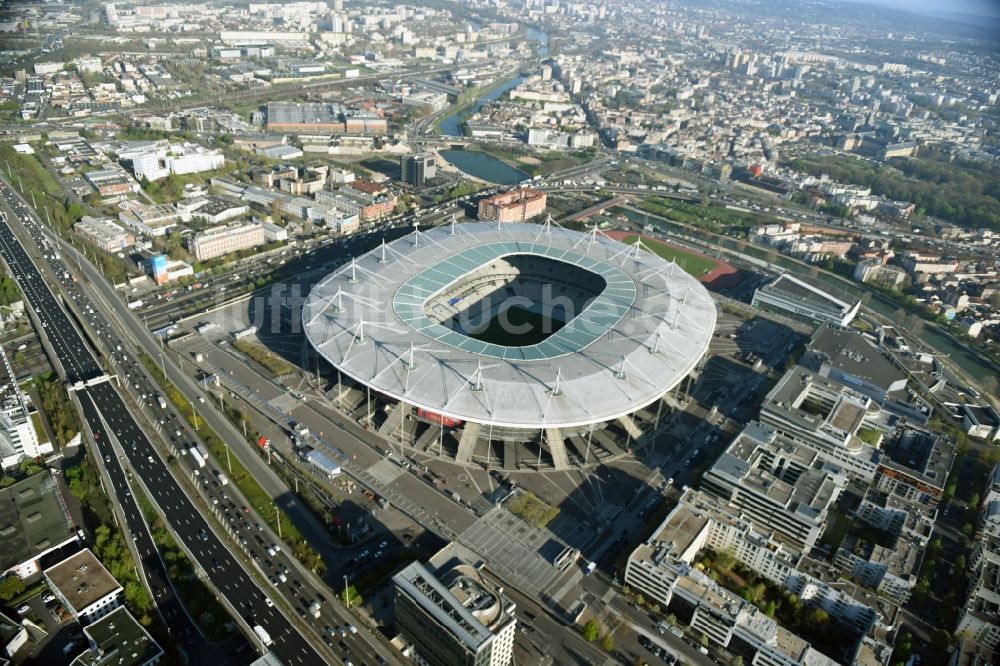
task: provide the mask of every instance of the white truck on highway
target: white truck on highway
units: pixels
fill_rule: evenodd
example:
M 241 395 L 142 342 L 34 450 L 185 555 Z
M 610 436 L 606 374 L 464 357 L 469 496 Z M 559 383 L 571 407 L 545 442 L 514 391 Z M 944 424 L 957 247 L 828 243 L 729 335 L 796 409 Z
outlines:
M 205 468 L 207 460 L 203 447 L 199 446 L 196 446 L 189 449 L 190 454 L 196 463 L 198 467 Z
M 161 409 L 166 409 L 167 405 L 166 401 L 163 395 L 158 395 L 157 397 L 157 401 Z
M 221 487 L 222 486 L 226 486 L 229 482 L 227 477 L 220 471 L 215 471 L 214 473 Z
M 260 625 L 256 625 L 253 627 L 253 631 L 264 646 L 269 646 L 273 644 L 268 632 Z
M 309 611 L 312 616 L 317 619 L 321 617 L 321 606 L 318 601 L 314 601 L 309 607 Z

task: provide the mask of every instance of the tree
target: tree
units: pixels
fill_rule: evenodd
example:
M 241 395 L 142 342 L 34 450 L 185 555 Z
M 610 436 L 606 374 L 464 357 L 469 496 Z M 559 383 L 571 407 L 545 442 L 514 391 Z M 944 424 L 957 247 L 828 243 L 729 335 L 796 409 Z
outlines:
M 10 574 L 0 579 L 0 600 L 7 602 L 23 592 L 25 588 L 23 580 L 15 574 Z
M 348 585 L 341 593 L 340 598 L 347 606 L 356 606 L 362 604 L 362 598 L 356 589 L 354 585 Z
M 829 620 L 829 614 L 824 610 L 814 606 L 807 615 L 807 623 L 814 626 L 826 624 Z
M 677 620 L 676 616 L 672 613 L 671 613 L 666 616 L 665 620 L 667 624 L 672 625 L 676 624 Z
M 743 666 L 744 661 L 742 655 L 734 655 L 730 661 L 730 666 Z
M 600 640 L 600 644 L 602 648 L 607 652 L 612 652 L 614 648 L 614 640 L 612 635 L 609 633 L 603 635 Z
M 599 638 L 600 628 L 598 622 L 593 618 L 589 619 L 581 629 L 582 636 L 589 642 L 594 642 Z

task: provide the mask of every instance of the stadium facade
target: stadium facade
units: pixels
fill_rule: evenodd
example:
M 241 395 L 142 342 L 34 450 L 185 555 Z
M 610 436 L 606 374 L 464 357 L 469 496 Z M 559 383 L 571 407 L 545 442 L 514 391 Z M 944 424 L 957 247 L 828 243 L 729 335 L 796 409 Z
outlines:
M 676 265 L 639 246 L 628 246 L 594 231 L 583 233 L 544 223 L 472 223 L 419 230 L 357 258 L 323 279 L 312 291 L 303 309 L 303 327 L 311 347 L 337 370 L 337 382 L 329 397 L 342 409 L 395 443 L 466 464 L 541 469 L 591 465 L 627 451 L 631 442 L 678 404 L 674 394 L 696 370 L 707 350 L 717 320 L 714 301 L 702 285 Z

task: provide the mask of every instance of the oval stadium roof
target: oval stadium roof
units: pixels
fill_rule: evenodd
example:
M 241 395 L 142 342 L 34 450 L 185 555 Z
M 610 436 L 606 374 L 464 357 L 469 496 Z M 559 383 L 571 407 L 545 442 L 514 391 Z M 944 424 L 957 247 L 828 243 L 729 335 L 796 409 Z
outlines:
M 312 346 L 341 372 L 380 393 L 451 418 L 490 425 L 521 428 L 569 427 L 603 422 L 628 414 L 658 399 L 688 375 L 707 350 L 716 322 L 715 303 L 704 287 L 674 263 L 593 232 L 584 234 L 553 225 L 469 223 L 417 231 L 376 249 L 339 268 L 314 287 L 303 309 L 304 330 Z M 425 313 L 425 304 L 464 276 L 509 255 L 533 255 L 575 266 L 602 277 L 606 287 L 557 332 L 538 343 L 517 348 L 474 339 L 433 320 Z

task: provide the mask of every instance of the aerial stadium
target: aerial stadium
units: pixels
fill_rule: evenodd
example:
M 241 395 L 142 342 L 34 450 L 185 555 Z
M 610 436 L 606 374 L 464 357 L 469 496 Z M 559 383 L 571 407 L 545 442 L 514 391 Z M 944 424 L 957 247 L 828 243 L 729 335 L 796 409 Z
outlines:
M 679 267 L 638 245 L 630 246 L 609 238 L 596 229 L 584 234 L 547 222 L 543 225 L 523 223 L 466 223 L 415 231 L 347 263 L 314 286 L 302 311 L 304 331 L 311 347 L 337 371 L 336 385 L 328 394 L 336 405 L 391 442 L 460 463 L 516 469 L 561 469 L 590 466 L 620 455 L 678 405 L 677 393 L 682 391 L 706 353 L 717 320 L 714 302 L 704 287 Z

